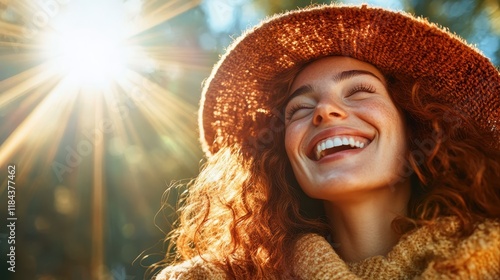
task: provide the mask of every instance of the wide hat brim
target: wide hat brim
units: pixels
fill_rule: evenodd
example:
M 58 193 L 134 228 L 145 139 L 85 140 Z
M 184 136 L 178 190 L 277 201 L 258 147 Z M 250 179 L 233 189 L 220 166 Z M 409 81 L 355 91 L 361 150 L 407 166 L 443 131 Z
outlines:
M 420 18 L 401 12 L 394 12 L 379 8 L 328 5 L 294 11 L 272 17 L 247 32 L 234 41 L 214 68 L 203 89 L 199 117 L 200 134 L 203 149 L 209 157 L 224 146 L 236 146 L 243 149 L 258 150 L 260 143 L 268 141 L 270 130 L 275 126 L 272 122 L 274 112 L 269 103 L 274 83 L 279 76 L 300 65 L 322 57 L 335 55 L 351 57 L 372 64 L 383 73 L 403 75 L 416 81 L 424 80 L 433 87 L 436 99 L 448 103 L 476 124 L 479 129 L 494 135 L 495 143 L 491 143 L 494 148 L 500 148 L 500 74 L 493 64 L 476 49 L 448 31 Z

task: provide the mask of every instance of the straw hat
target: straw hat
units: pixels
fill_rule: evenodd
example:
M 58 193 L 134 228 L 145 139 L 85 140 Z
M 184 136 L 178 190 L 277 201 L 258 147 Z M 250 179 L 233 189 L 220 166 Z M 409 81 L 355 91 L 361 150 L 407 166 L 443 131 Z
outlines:
M 253 153 L 269 140 L 271 129 L 283 129 L 274 122 L 277 112 L 269 105 L 273 86 L 278 77 L 300 65 L 322 57 L 335 55 L 351 57 L 372 64 L 383 73 L 402 75 L 411 79 L 424 81 L 433 88 L 436 99 L 450 104 L 474 122 L 481 131 L 493 134 L 495 140 L 491 147 L 500 148 L 500 74 L 490 61 L 477 50 L 458 37 L 444 29 L 421 18 L 417 18 L 402 12 L 394 12 L 379 8 L 327 5 L 298 10 L 275 16 L 266 20 L 236 39 L 214 68 L 203 89 L 199 119 L 202 146 L 208 157 L 225 145 L 235 145 Z

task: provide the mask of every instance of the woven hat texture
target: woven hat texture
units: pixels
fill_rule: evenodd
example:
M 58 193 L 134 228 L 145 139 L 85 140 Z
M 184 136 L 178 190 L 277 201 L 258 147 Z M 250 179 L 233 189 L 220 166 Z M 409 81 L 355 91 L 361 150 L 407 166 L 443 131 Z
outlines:
M 448 31 L 421 18 L 417 18 L 403 12 L 394 12 L 379 8 L 327 5 L 289 12 L 268 19 L 236 39 L 214 68 L 203 89 L 199 117 L 199 124 L 202 146 L 208 157 L 225 145 L 236 145 L 242 148 L 258 150 L 259 144 L 268 141 L 270 129 L 277 125 L 273 121 L 273 110 L 269 103 L 273 85 L 278 77 L 297 66 L 322 57 L 336 55 L 351 57 L 372 64 L 383 73 L 400 74 L 415 80 L 424 80 L 433 87 L 434 97 L 453 106 L 476 124 L 481 131 L 493 133 L 496 142 L 490 144 L 500 149 L 500 74 L 493 64 L 476 49 Z

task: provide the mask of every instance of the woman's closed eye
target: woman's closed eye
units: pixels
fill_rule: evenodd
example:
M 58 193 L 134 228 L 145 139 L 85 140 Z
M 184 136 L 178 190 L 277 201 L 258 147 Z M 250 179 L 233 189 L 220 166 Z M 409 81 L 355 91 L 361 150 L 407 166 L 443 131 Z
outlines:
M 359 84 L 349 89 L 346 95 L 346 97 L 352 97 L 357 94 L 360 93 L 375 93 L 376 91 L 376 89 L 374 85 L 368 84 Z
M 302 110 L 302 111 L 307 110 L 314 109 L 314 106 L 313 106 L 309 104 L 297 103 L 298 104 L 293 104 L 289 106 L 290 107 L 286 109 L 286 120 L 288 121 L 292 119 L 296 114 L 297 113 Z

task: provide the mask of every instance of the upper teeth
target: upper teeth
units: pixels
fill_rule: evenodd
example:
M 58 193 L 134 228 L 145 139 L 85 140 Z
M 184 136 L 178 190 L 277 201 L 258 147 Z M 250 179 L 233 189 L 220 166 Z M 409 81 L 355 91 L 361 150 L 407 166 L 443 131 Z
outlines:
M 351 147 L 362 148 L 365 146 L 365 143 L 358 140 L 354 140 L 354 138 L 352 137 L 340 137 L 336 137 L 328 138 L 324 140 L 319 142 L 316 147 L 316 159 L 319 159 L 321 157 L 321 153 L 327 149 L 345 145 L 350 145 Z

